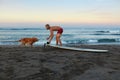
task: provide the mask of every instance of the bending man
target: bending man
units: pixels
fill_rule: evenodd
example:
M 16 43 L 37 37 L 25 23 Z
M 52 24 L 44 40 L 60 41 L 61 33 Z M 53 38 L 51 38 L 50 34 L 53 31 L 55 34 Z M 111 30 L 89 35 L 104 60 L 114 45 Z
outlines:
M 60 44 L 61 47 L 62 45 L 62 43 L 60 38 L 63 32 L 63 28 L 62 28 L 59 26 L 51 26 L 48 24 L 45 25 L 46 29 L 50 31 L 50 36 L 46 39 L 48 40 L 47 44 L 49 44 L 53 38 L 54 36 L 54 31 L 57 31 L 56 38 L 56 45 Z

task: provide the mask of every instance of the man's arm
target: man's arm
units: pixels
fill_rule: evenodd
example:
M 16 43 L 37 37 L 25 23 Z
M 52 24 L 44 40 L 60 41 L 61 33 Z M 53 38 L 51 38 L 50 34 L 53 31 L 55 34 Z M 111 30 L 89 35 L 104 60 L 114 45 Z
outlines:
M 50 32 L 49 41 L 50 43 L 53 38 L 54 34 L 52 29 L 50 29 Z

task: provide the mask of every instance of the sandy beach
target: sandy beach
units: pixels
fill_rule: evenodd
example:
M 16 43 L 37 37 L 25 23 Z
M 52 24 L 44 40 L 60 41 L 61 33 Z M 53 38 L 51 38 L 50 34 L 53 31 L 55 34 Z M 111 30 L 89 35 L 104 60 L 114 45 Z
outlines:
M 0 46 L 0 80 L 120 80 L 120 45 L 81 45 L 75 47 L 89 48 L 102 49 L 106 49 L 110 51 L 108 53 L 104 53 L 86 52 L 74 51 L 58 49 L 49 47 L 45 48 L 43 48 L 43 46 L 28 47 L 12 46 Z

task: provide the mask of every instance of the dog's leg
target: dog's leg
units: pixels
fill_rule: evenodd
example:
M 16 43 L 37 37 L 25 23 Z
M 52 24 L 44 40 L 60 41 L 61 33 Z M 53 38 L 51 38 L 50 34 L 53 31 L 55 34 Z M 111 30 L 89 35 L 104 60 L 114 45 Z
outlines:
M 33 43 L 30 43 L 30 46 L 33 47 Z
M 25 43 L 22 43 L 22 46 L 25 46 Z

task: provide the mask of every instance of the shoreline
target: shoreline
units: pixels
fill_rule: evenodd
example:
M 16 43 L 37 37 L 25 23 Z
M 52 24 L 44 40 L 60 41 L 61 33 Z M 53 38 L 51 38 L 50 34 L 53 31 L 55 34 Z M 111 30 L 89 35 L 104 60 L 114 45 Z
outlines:
M 52 48 L 52 47 L 43 48 L 43 46 L 26 47 L 22 47 L 15 45 L 13 46 L 9 45 L 1 45 L 0 48 L 0 80 L 120 80 L 120 57 L 119 59 L 120 53 L 120 45 L 78 45 L 74 47 L 78 47 L 87 48 L 102 49 L 106 49 L 110 51 L 107 53 L 103 53 L 87 52 L 75 51 Z

